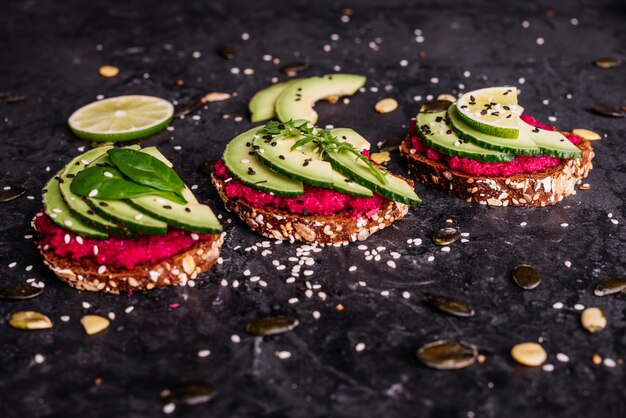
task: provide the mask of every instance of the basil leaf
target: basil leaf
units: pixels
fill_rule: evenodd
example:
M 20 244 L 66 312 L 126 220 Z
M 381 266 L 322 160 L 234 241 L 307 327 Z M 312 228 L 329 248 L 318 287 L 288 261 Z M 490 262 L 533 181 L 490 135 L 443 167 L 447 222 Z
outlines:
M 120 200 L 149 195 L 157 195 L 174 201 L 178 203 L 185 204 L 185 200 L 172 192 L 159 190 L 154 188 L 132 182 L 126 179 L 122 173 L 116 167 L 104 167 L 98 166 L 84 169 L 78 173 L 71 183 L 70 189 L 74 193 L 86 197 L 92 197 L 104 200 Z
M 182 191 L 185 187 L 184 183 L 173 169 L 169 167 L 161 161 L 149 154 L 129 149 L 114 148 L 107 152 L 111 160 L 120 171 L 134 182 L 160 190 L 174 193 L 182 197 Z

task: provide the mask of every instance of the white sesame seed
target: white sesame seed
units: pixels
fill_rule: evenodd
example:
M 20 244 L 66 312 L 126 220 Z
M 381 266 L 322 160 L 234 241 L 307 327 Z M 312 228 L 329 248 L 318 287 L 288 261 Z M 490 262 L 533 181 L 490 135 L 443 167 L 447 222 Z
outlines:
M 288 299 L 288 303 L 290 304 L 294 304 L 299 302 L 299 299 L 294 297 L 295 298 L 292 298 Z
M 98 194 L 98 190 L 96 189 L 94 189 L 90 191 L 88 195 L 90 197 L 94 197 Z
M 239 68 L 235 67 L 231 68 L 230 72 L 233 74 L 239 74 L 240 72 Z
M 537 45 L 543 45 L 545 41 L 544 38 L 540 37 L 539 36 L 536 40 Z
M 439 80 L 437 77 L 432 77 L 430 80 L 431 83 L 436 84 L 440 81 Z
M 381 296 L 388 297 L 390 294 L 390 292 L 386 290 L 384 290 L 380 292 Z
M 130 306 L 125 309 L 125 313 L 129 314 L 130 313 L 134 310 L 134 306 Z
M 176 408 L 176 407 L 175 403 L 171 402 L 164 405 L 162 411 L 163 409 L 163 413 L 168 414 L 170 414 L 174 412 Z
M 570 226 L 569 225 L 568 223 L 561 223 L 560 226 L 565 228 L 566 227 Z
M 274 353 L 276 357 L 282 360 L 290 358 L 292 354 L 288 351 L 277 351 Z
M 94 245 L 93 247 L 93 251 L 94 255 L 96 255 L 97 257 L 99 250 L 97 245 Z
M 286 283 L 294 283 L 296 281 L 295 277 L 290 277 L 286 279 Z
M 319 311 L 313 311 L 312 314 L 313 318 L 317 320 L 318 319 L 322 316 L 321 315 Z
M 564 306 L 565 305 L 561 302 L 557 302 L 552 305 L 553 309 L 555 309 L 559 310 L 563 308 Z
M 557 120 L 558 119 L 554 116 L 550 116 L 549 115 L 548 120 L 552 122 L 556 122 Z
M 551 372 L 554 371 L 555 368 L 554 365 L 550 364 L 544 364 L 542 367 L 543 370 L 547 372 Z
M 236 335 L 238 334 L 232 334 L 230 340 L 231 338 L 231 342 L 235 343 L 239 343 L 241 340 L 240 336 Z
M 304 276 L 309 276 L 313 275 L 314 271 L 312 270 L 306 270 L 303 272 Z
M 353 272 L 357 270 L 357 267 L 353 265 L 354 266 L 351 266 L 347 269 L 351 272 Z
M 430 256 L 426 259 L 430 262 L 434 261 L 435 257 L 434 256 Z
M 606 367 L 613 368 L 617 366 L 617 365 L 616 361 L 610 358 L 605 358 L 603 361 L 603 363 Z
M 571 23 L 573 27 L 574 26 L 578 25 L 578 19 L 577 19 L 574 17 L 568 22 Z
M 331 46 L 327 44 L 326 43 L 323 47 L 323 49 L 325 52 L 329 52 L 331 50 Z
M 527 222 L 521 222 L 520 225 L 521 226 L 523 227 L 527 225 Z
M 258 284 L 262 287 L 267 287 L 267 285 L 268 285 L 266 281 L 262 280 L 259 280 Z
M 111 320 L 115 320 L 116 316 L 117 315 L 113 312 L 109 312 L 108 314 L 108 318 Z
M 557 353 L 556 355 L 556 359 L 561 362 L 569 362 L 570 358 L 566 354 L 562 353 Z
M 445 246 L 441 248 L 441 251 L 446 252 L 450 252 L 450 248 L 449 246 Z
M 399 66 L 406 67 L 408 64 L 408 60 L 404 59 L 402 60 L 401 60 L 399 64 L 401 65 Z
M 529 22 L 525 20 L 526 21 L 523 21 L 521 25 L 522 25 L 523 28 L 527 28 L 531 25 L 530 24 Z
M 618 220 L 614 219 L 609 220 L 612 221 L 610 222 L 616 225 L 619 223 Z
M 106 266 L 102 265 L 100 267 L 99 265 L 98 271 L 97 269 L 98 274 L 104 274 L 106 270 Z
M 84 242 L 82 237 L 78 236 L 75 238 L 77 242 L 79 245 L 83 245 L 83 241 Z
M 199 350 L 197 354 L 199 356 L 197 357 L 203 358 L 207 357 L 211 354 L 210 350 L 206 349 L 202 349 L 204 350 Z
M 69 244 L 71 239 L 70 235 L 69 234 L 65 234 L 64 236 L 64 240 L 65 244 Z
M 12 262 L 7 266 L 10 268 L 12 268 L 16 266 L 17 264 L 16 262 Z
M 253 276 L 249 278 L 250 282 L 256 282 L 260 280 L 260 277 L 258 276 Z
M 60 317 L 60 320 L 64 322 L 68 322 L 70 320 L 70 316 L 66 315 L 64 315 Z
M 411 295 L 410 294 L 408 291 L 404 291 L 402 294 L 402 297 L 405 299 L 409 299 Z
M 396 263 L 392 260 L 388 260 L 390 261 L 386 261 L 388 262 L 386 263 L 388 267 L 395 269 L 396 267 Z
M 136 215 L 135 215 L 134 219 L 137 220 L 141 220 L 143 218 L 143 214 L 138 214 Z
M 567 259 L 564 263 L 566 267 L 570 268 L 572 264 L 571 261 L 567 261 Z
M 45 360 L 44 356 L 40 354 L 36 354 L 34 357 L 34 359 L 35 363 L 40 364 L 44 362 Z
M 355 345 L 355 351 L 360 352 L 364 351 L 366 347 L 366 345 L 364 343 L 360 342 Z
M 91 304 L 87 302 L 82 302 L 82 305 L 83 309 L 89 309 L 91 306 Z
M 584 305 L 580 304 L 576 304 L 575 306 L 574 304 L 574 309 L 580 311 L 584 310 Z
M 246 32 L 242 33 L 241 38 L 241 39 L 245 41 L 250 39 L 250 37 L 249 33 L 244 33 Z

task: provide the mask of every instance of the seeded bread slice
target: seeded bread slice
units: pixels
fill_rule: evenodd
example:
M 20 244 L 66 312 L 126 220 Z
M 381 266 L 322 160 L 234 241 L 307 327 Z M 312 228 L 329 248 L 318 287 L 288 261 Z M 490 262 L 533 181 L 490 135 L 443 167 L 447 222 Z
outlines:
M 592 160 L 595 154 L 589 141 L 584 141 L 578 146 L 583 152 L 582 158 L 574 159 L 565 159 L 557 166 L 538 173 L 519 174 L 508 177 L 477 177 L 461 171 L 451 169 L 447 164 L 431 160 L 411 149 L 411 141 L 409 136 L 400 146 L 400 153 L 407 161 L 410 173 L 423 183 L 431 184 L 448 191 L 452 195 L 462 198 L 470 202 L 495 206 L 542 206 L 553 205 L 575 192 L 575 186 L 585 178 L 593 167 Z
M 131 270 L 120 268 L 103 268 L 94 261 L 90 259 L 75 260 L 59 256 L 50 250 L 45 250 L 39 243 L 38 248 L 44 258 L 44 262 L 60 279 L 78 290 L 82 290 L 115 294 L 131 291 L 141 291 L 175 285 L 186 285 L 189 280 L 194 280 L 200 274 L 211 268 L 218 259 L 223 241 L 223 234 L 218 234 L 210 241 L 199 241 L 187 250 L 178 254 L 167 260 L 147 265 L 137 265 Z
M 324 244 L 359 241 L 365 240 L 372 234 L 389 226 L 396 220 L 401 219 L 408 212 L 409 206 L 386 199 L 382 208 L 370 218 L 360 217 L 355 219 L 346 213 L 341 213 L 328 216 L 316 215 L 303 216 L 272 207 L 256 208 L 242 200 L 229 198 L 225 192 L 226 181 L 213 175 L 212 180 L 227 209 L 236 213 L 250 228 L 266 237 L 280 240 L 297 241 L 311 243 Z

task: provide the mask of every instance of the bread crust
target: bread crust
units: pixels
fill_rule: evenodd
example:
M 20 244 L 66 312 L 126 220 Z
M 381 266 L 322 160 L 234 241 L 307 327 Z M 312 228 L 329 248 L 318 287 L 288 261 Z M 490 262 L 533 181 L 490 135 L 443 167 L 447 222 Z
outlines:
M 558 166 L 536 173 L 517 174 L 509 177 L 479 177 L 460 171 L 451 169 L 447 164 L 431 160 L 419 153 L 411 153 L 412 146 L 410 136 L 400 146 L 400 153 L 407 161 L 409 172 L 421 182 L 434 185 L 447 191 L 452 195 L 462 198 L 471 203 L 486 204 L 492 206 L 528 206 L 541 207 L 549 205 L 554 205 L 575 192 L 575 186 L 581 183 L 593 167 L 592 160 L 595 154 L 589 141 L 584 141 L 578 146 L 583 152 L 582 158 L 574 159 L 564 159 Z
M 250 228 L 266 237 L 280 240 L 297 241 L 310 243 L 325 244 L 360 241 L 367 239 L 370 235 L 391 225 L 394 221 L 402 218 L 408 211 L 408 205 L 388 200 L 379 211 L 370 218 L 360 217 L 356 219 L 343 213 L 328 216 L 318 215 L 309 215 L 305 216 L 278 209 L 274 207 L 256 208 L 241 199 L 230 199 L 225 192 L 225 180 L 212 175 L 212 180 L 227 209 L 236 213 Z
M 186 285 L 189 280 L 194 280 L 200 274 L 211 268 L 219 257 L 224 235 L 219 233 L 210 241 L 199 241 L 185 251 L 181 252 L 166 260 L 150 264 L 140 264 L 131 269 L 107 267 L 105 271 L 98 270 L 103 268 L 91 258 L 85 258 L 76 260 L 56 255 L 51 249 L 46 250 L 38 243 L 38 248 L 43 256 L 45 264 L 63 281 L 78 290 L 82 290 L 115 294 L 132 291 L 143 291 L 175 285 Z

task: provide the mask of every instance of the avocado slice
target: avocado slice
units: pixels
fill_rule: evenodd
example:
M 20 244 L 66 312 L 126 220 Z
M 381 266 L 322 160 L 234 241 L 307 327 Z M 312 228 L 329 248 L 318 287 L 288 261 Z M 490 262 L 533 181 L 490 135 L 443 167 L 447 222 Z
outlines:
M 258 122 L 276 117 L 275 108 L 276 101 L 281 93 L 290 85 L 294 82 L 298 79 L 277 83 L 256 93 L 250 101 L 248 107 L 251 114 L 251 122 Z
M 112 147 L 106 146 L 92 149 L 76 157 L 67 164 L 59 176 L 59 188 L 61 195 L 73 214 L 97 229 L 103 230 L 112 235 L 119 236 L 128 236 L 130 231 L 108 220 L 94 212 L 91 207 L 81 196 L 77 195 L 71 191 L 71 183 L 76 174 L 108 151 Z
M 268 168 L 259 161 L 253 148 L 253 141 L 256 134 L 261 128 L 255 128 L 241 134 L 228 143 L 224 152 L 223 157 L 224 162 L 229 171 L 237 180 L 246 185 L 265 192 L 272 193 L 278 196 L 300 196 L 304 194 L 303 183 L 280 174 Z
M 572 143 L 562 134 L 558 131 L 554 131 L 542 129 L 533 126 L 520 119 L 519 123 L 520 131 L 520 135 L 524 133 L 529 136 L 532 141 L 540 148 L 543 154 L 560 158 L 582 158 L 582 152 L 577 146 Z
M 162 221 L 174 227 L 194 232 L 216 234 L 222 232 L 222 227 L 219 221 L 208 205 L 200 204 L 189 188 L 186 187 L 181 193 L 187 202 L 186 204 L 180 204 L 159 196 L 150 195 L 129 199 L 129 203 L 142 212 L 154 218 Z M 156 148 L 152 147 L 140 150 L 146 152 L 170 166 L 172 165 Z
M 455 104 L 448 107 L 447 116 L 447 120 L 448 124 L 456 133 L 460 138 L 465 139 L 478 145 L 484 148 L 496 151 L 518 155 L 539 155 L 542 153 L 540 148 L 530 139 L 528 135 L 520 131 L 517 138 L 506 138 L 486 134 L 472 127 L 460 118 L 461 117 Z
M 281 93 L 276 101 L 276 112 L 279 120 L 285 122 L 291 120 L 302 119 L 310 121 L 315 124 L 318 118 L 318 115 L 313 108 L 316 101 L 331 96 L 342 96 L 354 94 L 358 89 L 364 85 L 366 81 L 366 77 L 358 75 L 348 74 L 329 74 L 300 80 L 296 80 L 292 83 Z
M 70 209 L 67 205 L 60 192 L 59 185 L 59 175 L 57 174 L 46 183 L 42 192 L 42 199 L 45 212 L 52 221 L 61 228 L 74 232 L 80 236 L 85 237 L 103 240 L 109 238 L 104 229 L 99 229 L 86 223 L 80 218 L 71 213 Z
M 330 152 L 326 153 L 326 157 L 330 162 L 334 169 L 355 181 L 357 183 L 375 192 L 384 197 L 416 207 L 422 202 L 409 183 L 387 172 L 386 178 L 386 183 L 382 182 L 372 171 L 369 166 L 348 151 L 336 152 Z M 330 131 L 333 136 L 347 140 L 351 143 L 361 143 L 366 140 L 353 130 L 349 129 L 339 129 Z
M 515 160 L 515 155 L 511 154 L 487 149 L 459 137 L 449 126 L 445 120 L 447 111 L 443 110 L 438 112 L 423 112 L 418 114 L 416 118 L 416 126 L 421 138 L 426 145 L 446 155 L 453 156 L 457 156 L 479 161 L 488 162 L 509 162 Z
M 333 170 L 331 165 L 327 162 L 311 156 L 303 151 L 301 147 L 292 151 L 292 146 L 303 136 L 297 135 L 287 137 L 283 133 L 275 136 L 259 137 L 253 138 L 253 147 L 259 160 L 265 165 L 278 172 L 290 178 L 295 179 L 308 184 L 329 188 L 333 185 Z
M 165 235 L 167 232 L 167 223 L 161 221 L 149 216 L 122 200 L 107 200 L 91 198 L 87 197 L 85 201 L 90 205 L 94 212 L 111 221 L 117 223 L 134 232 L 155 235 Z M 92 167 L 101 164 L 113 165 L 113 164 L 106 153 L 92 162 L 88 167 Z

